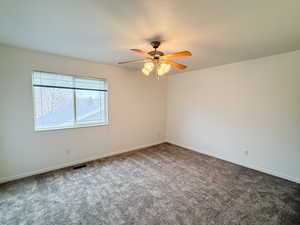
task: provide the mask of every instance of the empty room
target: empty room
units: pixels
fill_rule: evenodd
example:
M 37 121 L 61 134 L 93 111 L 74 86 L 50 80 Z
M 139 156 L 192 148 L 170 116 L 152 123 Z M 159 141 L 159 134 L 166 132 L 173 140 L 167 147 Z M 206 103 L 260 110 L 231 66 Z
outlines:
M 39 0 L 0 0 L 0 225 L 300 225 L 300 0 L 185 0 Z

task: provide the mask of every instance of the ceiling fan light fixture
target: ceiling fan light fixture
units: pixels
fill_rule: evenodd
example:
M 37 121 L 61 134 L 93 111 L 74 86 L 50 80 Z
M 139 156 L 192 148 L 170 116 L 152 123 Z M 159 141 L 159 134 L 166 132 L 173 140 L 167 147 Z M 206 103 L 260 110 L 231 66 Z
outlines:
M 142 69 L 143 74 L 147 76 L 151 73 L 154 68 L 154 63 L 152 62 L 146 62 L 145 64 L 144 62 L 144 67 Z
M 157 71 L 158 76 L 162 76 L 170 71 L 171 66 L 169 64 L 161 63 L 158 68 Z
M 144 64 L 144 68 L 149 71 L 149 74 L 154 68 L 154 63 L 152 62 L 147 62 Z
M 142 72 L 145 76 L 149 76 L 150 72 L 144 67 L 143 69 L 142 67 Z

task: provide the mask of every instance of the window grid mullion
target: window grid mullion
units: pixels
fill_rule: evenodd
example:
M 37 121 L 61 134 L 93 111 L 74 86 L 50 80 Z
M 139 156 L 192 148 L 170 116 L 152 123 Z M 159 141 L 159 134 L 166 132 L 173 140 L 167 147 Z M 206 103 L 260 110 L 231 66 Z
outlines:
M 73 103 L 74 117 L 74 125 L 77 125 L 77 114 L 76 99 L 76 91 L 77 90 L 73 89 Z

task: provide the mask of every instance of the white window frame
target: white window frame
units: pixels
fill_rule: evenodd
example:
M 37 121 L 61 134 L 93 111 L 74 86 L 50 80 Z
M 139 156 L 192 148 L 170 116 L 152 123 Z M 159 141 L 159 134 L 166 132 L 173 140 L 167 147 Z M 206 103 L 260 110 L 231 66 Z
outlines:
M 101 123 L 96 122 L 94 123 L 86 122 L 88 123 L 76 123 L 76 100 L 75 89 L 73 89 L 74 91 L 73 95 L 74 121 L 73 125 L 69 126 L 56 126 L 44 128 L 40 128 L 37 126 L 36 115 L 36 108 L 34 98 L 35 100 L 34 91 L 34 87 L 32 83 L 32 74 L 31 76 L 32 96 L 33 101 L 34 123 L 34 130 L 37 131 L 44 131 L 59 130 L 77 128 L 93 127 L 100 126 L 108 126 L 109 124 L 109 120 L 108 113 L 109 109 L 108 108 L 109 104 L 108 103 L 109 93 L 109 89 L 107 79 L 90 76 L 82 76 L 78 75 L 61 73 L 49 72 L 34 70 L 31 74 L 38 72 L 51 74 L 58 75 L 63 75 L 70 76 L 78 78 L 87 79 L 98 80 L 105 81 L 107 88 L 107 92 L 105 100 L 105 122 Z

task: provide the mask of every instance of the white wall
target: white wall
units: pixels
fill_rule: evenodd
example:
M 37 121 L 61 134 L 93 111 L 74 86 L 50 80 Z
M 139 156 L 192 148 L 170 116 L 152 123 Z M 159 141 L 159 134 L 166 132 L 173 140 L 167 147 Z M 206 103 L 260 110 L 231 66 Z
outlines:
M 289 53 L 211 68 L 178 74 L 168 78 L 167 102 L 167 118 L 166 139 L 170 142 L 239 164 L 289 179 L 300 183 L 300 50 Z M 244 151 L 249 151 L 248 157 Z
M 80 162 L 113 154 L 157 143 L 164 141 L 165 111 L 164 113 L 165 103 L 164 80 L 159 81 L 143 77 L 140 72 L 64 57 L 4 46 L 0 46 L 0 182 L 49 170 Z M 91 75 L 107 79 L 109 87 L 109 126 L 92 127 L 38 132 L 34 131 L 31 80 L 31 70 L 37 70 L 79 75 Z M 70 155 L 66 154 L 66 150 L 71 150 Z

